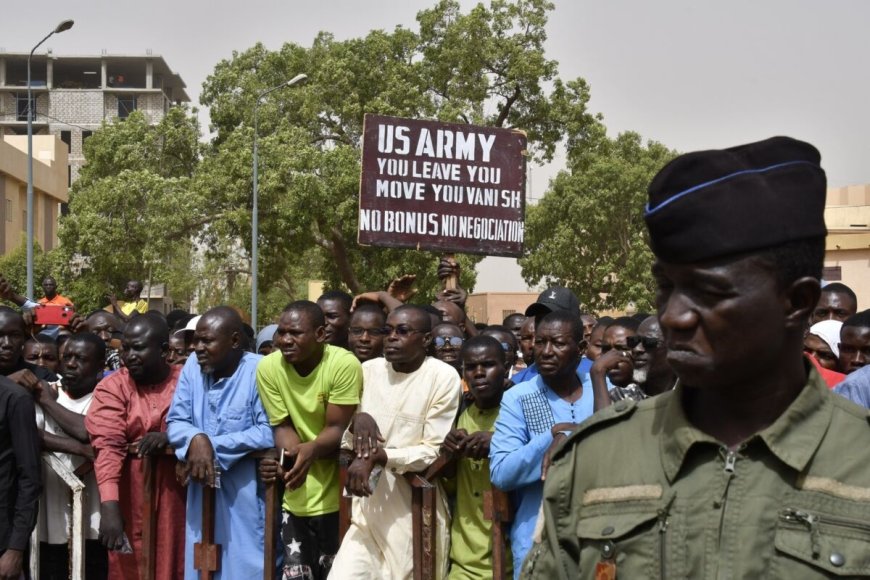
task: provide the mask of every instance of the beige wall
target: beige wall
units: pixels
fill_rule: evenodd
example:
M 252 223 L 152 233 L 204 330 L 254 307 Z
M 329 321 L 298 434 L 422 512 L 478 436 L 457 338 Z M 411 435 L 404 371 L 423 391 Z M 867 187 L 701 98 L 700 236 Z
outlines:
M 469 317 L 476 323 L 481 322 L 487 324 L 501 324 L 506 316 L 513 312 L 523 313 L 527 306 L 535 302 L 539 293 L 503 293 L 489 292 L 469 295 L 466 304 L 466 311 Z
M 826 245 L 825 268 L 840 267 L 840 281 L 854 290 L 858 297 L 858 310 L 870 309 L 870 184 L 834 188 L 828 189 L 825 212 L 825 220 L 828 231 Z
M 870 232 L 849 235 L 841 234 L 829 234 L 825 259 L 825 267 L 839 267 L 841 275 L 840 281 L 854 290 L 858 298 L 858 307 L 860 311 L 870 308 Z
M 44 250 L 53 249 L 57 244 L 58 205 L 68 201 L 67 184 L 67 146 L 54 136 L 33 136 L 34 226 L 34 238 Z M 0 228 L 0 252 L 6 254 L 17 248 L 26 232 L 27 146 L 27 137 L 5 135 L 0 142 Z

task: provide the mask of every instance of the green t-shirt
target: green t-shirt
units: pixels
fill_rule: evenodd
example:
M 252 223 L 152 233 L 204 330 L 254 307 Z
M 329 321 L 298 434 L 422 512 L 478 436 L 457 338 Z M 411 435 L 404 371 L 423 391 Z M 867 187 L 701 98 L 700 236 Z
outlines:
M 492 489 L 489 473 L 489 459 L 476 460 L 460 457 L 457 461 L 455 480 L 449 482 L 448 487 L 455 487 L 455 510 L 451 527 L 451 546 L 450 553 L 451 567 L 448 579 L 453 580 L 492 579 L 492 560 L 491 521 L 484 518 L 483 507 L 484 493 Z M 468 434 L 483 431 L 493 431 L 499 408 L 481 410 L 472 404 L 460 416 L 457 422 L 457 429 L 465 429 Z M 511 557 L 508 551 L 506 561 L 510 563 Z M 512 573 L 510 568 L 506 571 L 509 577 Z
M 273 352 L 262 359 L 257 368 L 257 384 L 261 399 L 272 425 L 276 426 L 289 417 L 302 442 L 313 441 L 326 426 L 326 408 L 328 403 L 339 405 L 359 405 L 362 384 L 362 371 L 360 363 L 352 353 L 341 348 L 326 344 L 322 361 L 307 377 L 299 376 L 294 367 L 285 361 L 280 351 Z M 339 468 L 337 459 L 331 458 L 314 461 L 304 483 L 299 489 L 284 491 L 283 509 L 299 516 L 309 517 L 338 511 L 340 498 Z

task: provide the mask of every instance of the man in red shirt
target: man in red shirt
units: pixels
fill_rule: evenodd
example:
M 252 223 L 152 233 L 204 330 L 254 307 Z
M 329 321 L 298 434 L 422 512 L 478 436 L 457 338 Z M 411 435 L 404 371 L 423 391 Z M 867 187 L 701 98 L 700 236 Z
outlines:
M 186 490 L 175 480 L 175 457 L 163 453 L 167 446 L 166 419 L 182 366 L 167 364 L 168 330 L 165 321 L 157 317 L 142 314 L 126 325 L 122 342 L 122 356 L 124 367 L 102 380 L 95 388 L 92 403 L 84 420 L 96 455 L 94 467 L 101 503 L 100 541 L 109 551 L 109 580 L 126 580 L 138 578 L 145 547 L 142 543 L 143 518 L 141 512 L 144 501 L 144 455 L 156 455 L 154 508 L 156 512 L 155 551 L 157 555 L 155 580 L 176 580 L 184 577 Z M 138 445 L 138 456 L 127 455 L 128 446 L 132 443 Z

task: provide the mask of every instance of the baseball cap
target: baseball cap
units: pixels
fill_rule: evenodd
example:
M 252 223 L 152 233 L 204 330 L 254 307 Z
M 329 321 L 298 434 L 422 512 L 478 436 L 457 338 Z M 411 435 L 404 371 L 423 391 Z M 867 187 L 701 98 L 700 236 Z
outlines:
M 554 311 L 562 311 L 577 316 L 579 315 L 579 302 L 575 294 L 570 290 L 566 288 L 557 286 L 549 288 L 540 294 L 536 302 L 527 307 L 525 314 L 528 316 L 544 315 Z

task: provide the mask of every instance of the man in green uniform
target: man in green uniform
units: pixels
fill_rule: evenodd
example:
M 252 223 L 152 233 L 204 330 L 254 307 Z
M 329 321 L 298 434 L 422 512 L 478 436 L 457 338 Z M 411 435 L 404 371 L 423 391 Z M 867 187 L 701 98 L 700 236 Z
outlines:
M 829 392 L 817 372 L 801 355 L 802 336 L 818 299 L 826 231 L 823 218 L 826 182 L 818 151 L 809 144 L 782 137 L 725 150 L 690 153 L 670 162 L 651 183 L 645 217 L 655 258 L 656 303 L 670 363 L 680 381 L 675 390 L 641 402 L 621 401 L 587 420 L 555 453 L 545 484 L 543 527 L 523 567 L 524 577 L 550 580 L 584 578 L 775 578 L 864 577 L 870 575 L 870 433 L 867 411 Z

